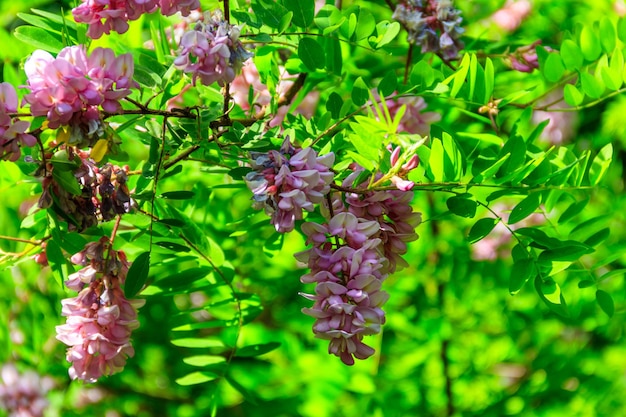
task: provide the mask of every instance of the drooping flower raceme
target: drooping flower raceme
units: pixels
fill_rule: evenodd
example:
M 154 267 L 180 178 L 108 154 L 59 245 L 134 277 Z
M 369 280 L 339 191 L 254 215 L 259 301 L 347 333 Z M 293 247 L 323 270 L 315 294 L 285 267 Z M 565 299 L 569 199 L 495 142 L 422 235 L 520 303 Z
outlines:
M 126 300 L 122 287 L 129 268 L 129 264 L 124 253 L 111 249 L 107 239 L 103 238 L 99 241 L 88 244 L 85 249 L 72 257 L 72 262 L 85 266 L 81 270 L 71 275 L 66 282 L 67 287 L 80 292 L 76 297 L 62 300 L 62 314 L 68 318 L 66 324 L 57 326 L 57 339 L 69 346 L 66 357 L 72 364 L 68 372 L 72 379 L 79 379 L 89 382 L 94 382 L 104 375 L 111 375 L 120 371 L 124 368 L 127 358 L 135 355 L 130 339 L 132 331 L 140 325 L 137 319 L 137 309 L 143 305 L 145 300 Z
M 33 146 L 36 144 L 36 138 L 26 132 L 30 126 L 30 122 L 21 120 L 16 117 L 11 117 L 10 114 L 17 112 L 18 102 L 17 94 L 14 87 L 6 82 L 0 83 L 0 159 L 8 159 L 14 162 L 21 156 L 20 145 Z
M 35 116 L 47 116 L 49 128 L 57 128 L 62 125 L 90 125 L 101 119 L 99 107 L 108 112 L 118 111 L 121 107 L 119 100 L 131 94 L 131 88 L 138 86 L 132 79 L 134 66 L 131 54 L 124 54 L 116 57 L 112 50 L 105 48 L 96 48 L 88 58 L 83 46 L 73 46 L 62 49 L 56 58 L 47 52 L 40 50 L 35 51 L 25 63 L 25 71 L 28 78 L 28 88 L 32 91 L 23 98 L 31 105 L 31 113 Z
M 381 308 L 388 298 L 388 294 L 381 290 L 381 283 L 388 275 L 388 261 L 382 254 L 381 240 L 373 237 L 378 233 L 379 225 L 376 221 L 367 221 L 347 212 L 337 213 L 327 224 L 305 223 L 301 229 L 307 236 L 307 242 L 314 247 L 295 255 L 297 259 L 307 264 L 311 271 L 300 278 L 303 283 L 316 283 L 315 294 L 300 294 L 314 302 L 312 307 L 303 309 L 304 313 L 316 319 L 313 330 L 316 336 L 330 341 L 329 352 L 339 357 L 347 365 L 354 365 L 354 358 L 364 359 L 374 354 L 374 349 L 363 343 L 363 336 L 379 333 L 385 321 L 385 315 Z
M 408 265 L 401 256 L 407 252 L 407 242 L 416 240 L 419 236 L 415 233 L 415 229 L 421 222 L 421 214 L 414 212 L 410 204 L 413 197 L 413 191 L 398 189 L 392 190 L 347 193 L 345 197 L 348 212 L 362 219 L 376 221 L 379 225 L 379 229 L 373 237 L 380 239 L 383 252 L 389 263 L 389 272 L 393 272 L 399 267 L 404 267 Z M 362 170 L 360 166 L 344 180 L 343 187 L 350 187 Z M 356 188 L 363 188 L 367 187 L 367 182 L 363 182 Z
M 72 10 L 73 15 L 76 22 L 89 24 L 89 28 L 87 32 L 88 36 L 94 39 L 98 39 L 104 34 L 108 34 L 112 31 L 122 34 L 126 32 L 129 28 L 128 22 L 139 19 L 143 14 L 155 12 L 160 6 L 163 15 L 170 16 L 180 11 L 183 16 L 188 16 L 191 11 L 200 7 L 199 0 L 82 0 L 82 4 Z
M 334 163 L 334 153 L 329 153 L 320 157 L 312 148 L 295 148 L 286 140 L 280 151 L 271 151 L 267 153 L 251 153 L 253 170 L 246 175 L 246 182 L 254 194 L 255 208 L 265 208 L 266 212 L 272 216 L 271 220 L 278 232 L 288 232 L 293 230 L 295 221 L 302 219 L 303 211 L 313 211 L 314 203 L 321 203 L 324 197 L 329 191 L 334 175 L 330 169 Z
M 220 14 L 216 13 L 212 16 L 207 13 L 203 22 L 198 22 L 193 29 L 182 35 L 179 54 L 174 63 L 177 68 L 192 75 L 192 82 L 195 86 L 198 78 L 202 84 L 207 85 L 217 82 L 222 86 L 234 80 L 237 71 L 241 69 L 242 63 L 253 55 L 243 47 L 239 39 L 241 28 L 225 21 Z
M 447 59 L 454 59 L 458 54 L 459 50 L 463 48 L 463 43 L 459 38 L 465 30 L 459 26 L 462 21 L 459 10 L 454 8 L 451 0 L 403 0 L 396 8 L 392 17 L 402 23 L 408 32 L 408 42 L 421 46 L 421 53 L 431 52 L 440 53 Z
M 14 364 L 4 364 L 0 372 L 0 409 L 7 411 L 9 417 L 42 417 L 49 403 L 45 396 L 53 386 L 53 382 L 51 378 L 47 377 L 43 377 L 31 370 L 21 373 L 17 369 Z

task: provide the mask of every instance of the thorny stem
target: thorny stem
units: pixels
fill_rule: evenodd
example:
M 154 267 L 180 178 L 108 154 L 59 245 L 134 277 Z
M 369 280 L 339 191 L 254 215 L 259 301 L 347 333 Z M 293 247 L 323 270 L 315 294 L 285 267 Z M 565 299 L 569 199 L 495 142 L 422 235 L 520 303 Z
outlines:
M 109 241 L 112 247 L 121 221 L 122 216 L 120 215 L 118 215 L 113 228 Z

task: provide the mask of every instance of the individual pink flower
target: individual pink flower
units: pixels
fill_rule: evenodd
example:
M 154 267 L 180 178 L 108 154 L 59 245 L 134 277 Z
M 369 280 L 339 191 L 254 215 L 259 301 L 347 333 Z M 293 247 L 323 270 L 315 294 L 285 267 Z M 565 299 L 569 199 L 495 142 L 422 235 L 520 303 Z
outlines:
M 47 393 L 53 386 L 53 380 L 49 377 L 43 377 L 31 370 L 21 373 L 17 369 L 14 365 L 9 363 L 4 365 L 0 371 L 0 409 L 7 411 L 9 417 L 42 417 L 49 403 L 46 397 Z
M 278 232 L 287 232 L 293 230 L 295 221 L 303 218 L 303 210 L 312 212 L 314 203 L 321 203 L 324 197 L 329 191 L 334 174 L 330 170 L 334 162 L 334 153 L 319 156 L 312 148 L 294 148 L 287 139 L 280 151 L 271 151 L 267 153 L 252 153 L 252 171 L 247 174 L 245 178 L 248 186 L 253 193 L 256 208 L 265 208 L 266 212 L 272 216 L 272 222 Z
M 129 265 L 124 252 L 111 250 L 110 244 L 106 238 L 102 238 L 99 242 L 90 243 L 75 259 L 90 264 L 72 276 L 66 283 L 70 287 L 80 291 L 76 297 L 62 300 L 62 315 L 67 317 L 66 324 L 57 326 L 57 339 L 69 346 L 66 357 L 72 364 L 68 372 L 72 379 L 79 379 L 89 382 L 94 382 L 103 376 L 120 372 L 125 366 L 127 358 L 135 355 L 130 339 L 132 331 L 139 326 L 136 310 L 144 304 L 145 300 L 127 300 L 122 289 Z
M 234 80 L 236 71 L 240 70 L 243 62 L 252 56 L 243 46 L 239 39 L 241 27 L 232 25 L 225 21 L 220 14 L 216 13 L 212 16 L 205 14 L 204 22 L 198 22 L 193 30 L 186 32 L 181 38 L 179 55 L 173 62 L 177 68 L 191 74 L 193 85 L 199 79 L 202 84 L 209 85 L 215 82 L 224 85 Z
M 199 0 L 159 0 L 159 5 L 161 9 L 161 13 L 166 16 L 170 16 L 176 13 L 180 12 L 184 16 L 189 16 L 192 11 L 196 9 L 200 8 L 200 4 Z
M 15 162 L 21 155 L 20 145 L 30 146 L 34 146 L 37 142 L 36 138 L 27 132 L 30 127 L 30 122 L 21 120 L 17 117 L 12 117 L 11 113 L 17 113 L 18 101 L 17 94 L 13 86 L 6 82 L 0 83 L 0 159 L 8 159 Z

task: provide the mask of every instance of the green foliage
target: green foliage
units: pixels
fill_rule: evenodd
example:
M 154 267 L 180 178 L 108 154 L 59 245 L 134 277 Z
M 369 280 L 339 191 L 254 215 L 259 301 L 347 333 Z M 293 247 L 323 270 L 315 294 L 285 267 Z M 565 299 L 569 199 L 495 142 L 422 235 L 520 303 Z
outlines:
M 447 60 L 407 43 L 405 29 L 394 20 L 386 2 L 329 2 L 317 10 L 314 0 L 229 1 L 232 22 L 244 24 L 242 40 L 254 50 L 259 77 L 237 104 L 225 97 L 239 93 L 233 83 L 227 90 L 218 85 L 188 87 L 190 80 L 172 65 L 177 43 L 167 38 L 178 18 L 146 17 L 132 24 L 128 34 L 106 36 L 91 44 L 133 53 L 138 90 L 123 105 L 126 114 L 107 115 L 111 128 L 102 161 L 130 165 L 129 188 L 138 210 L 79 233 L 69 231 L 80 222 L 65 214 L 57 197 L 47 211 L 35 207 L 43 186 L 30 176 L 40 165 L 24 160 L 1 163 L 0 186 L 7 196 L 0 210 L 1 319 L 9 325 L 0 330 L 0 358 L 55 376 L 59 388 L 51 396 L 51 415 L 104 415 L 113 408 L 120 415 L 372 416 L 445 415 L 622 415 L 626 409 L 623 397 L 626 347 L 623 342 L 624 282 L 625 265 L 623 175 L 624 139 L 606 131 L 604 109 L 613 107 L 621 124 L 626 23 L 600 2 L 535 1 L 532 13 L 514 34 L 485 25 L 502 2 L 455 2 L 463 10 L 465 51 L 456 59 Z M 420 157 L 419 167 L 407 175 L 415 183 L 413 204 L 424 219 L 406 257 L 409 265 L 386 279 L 384 289 L 390 294 L 384 335 L 374 338 L 376 356 L 347 369 L 310 334 L 311 320 L 299 313 L 306 303 L 297 296 L 305 290 L 293 254 L 305 248 L 303 236 L 276 234 L 264 213 L 253 210 L 246 185 L 250 153 L 278 149 L 286 136 L 296 144 L 335 154 L 337 183 L 346 188 L 364 183 L 376 189 L 394 188 L 390 180 L 414 154 Z M 141 327 L 133 335 L 136 353 L 123 373 L 99 381 L 107 399 L 78 409 L 76 399 L 88 388 L 67 382 L 64 347 L 52 339 L 60 320 L 60 300 L 70 296 L 62 284 L 76 268 L 68 259 L 89 243 L 113 234 L 115 250 L 123 249 L 132 263 L 124 288 L 126 296 L 145 298 L 147 305 L 140 310 Z M 16 14 L 24 23 L 12 32 L 20 43 L 3 42 L 3 81 L 24 85 L 19 63 L 33 47 L 56 53 L 65 46 L 84 42 L 86 29 L 49 2 Z M 39 120 L 53 180 L 72 197 L 84 192 L 77 176 L 79 165 Z M 540 37 L 537 71 L 525 74 L 510 69 L 514 49 Z M 406 126 L 431 112 L 440 116 L 417 133 Z M 402 162 L 392 168 L 386 147 L 402 146 Z M 355 161 L 366 170 L 350 184 L 342 184 Z M 42 271 L 29 258 L 43 249 L 50 267 Z M 569 120 L 570 133 L 556 122 L 565 114 L 578 114 L 579 126 Z M 316 102 L 304 117 L 297 108 L 313 97 Z M 40 150 L 22 148 L 29 160 L 40 161 Z M 184 109 L 166 111 L 171 99 L 182 100 Z M 429 107 L 416 110 L 410 99 L 423 98 Z M 550 141 L 551 134 L 560 127 L 563 141 Z M 318 222 L 325 208 L 305 215 Z M 223 2 L 205 1 L 203 7 L 223 7 Z M 284 109 L 284 122 L 269 120 Z M 142 46 L 150 38 L 153 50 Z

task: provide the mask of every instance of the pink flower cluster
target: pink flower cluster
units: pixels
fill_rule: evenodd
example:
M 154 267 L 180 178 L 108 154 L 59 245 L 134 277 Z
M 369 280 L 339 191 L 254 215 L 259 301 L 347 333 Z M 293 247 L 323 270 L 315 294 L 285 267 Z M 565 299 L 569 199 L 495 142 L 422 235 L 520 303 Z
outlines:
M 142 14 L 155 12 L 160 6 L 162 15 L 170 16 L 180 11 L 183 16 L 188 16 L 192 10 L 200 8 L 200 4 L 199 0 L 82 0 L 82 4 L 72 10 L 73 15 L 76 22 L 89 24 L 87 35 L 94 39 L 100 38 L 104 33 L 109 34 L 112 30 L 121 34 L 126 32 L 129 28 L 129 21 L 137 20 Z
M 13 364 L 5 364 L 2 368 L 0 372 L 1 379 L 0 384 L 0 409 L 7 411 L 9 417 L 42 417 L 48 405 L 48 401 L 45 397 L 48 392 L 53 386 L 53 382 L 51 378 L 47 377 L 42 377 L 34 371 L 27 371 L 21 374 Z
M 107 48 L 96 48 L 88 58 L 84 46 L 72 46 L 62 49 L 56 58 L 42 50 L 35 51 L 26 62 L 24 67 L 28 80 L 28 88 L 32 91 L 23 98 L 31 105 L 31 113 L 35 116 L 47 116 L 49 127 L 54 129 L 62 125 L 89 125 L 100 119 L 99 107 L 108 112 L 115 112 L 121 109 L 120 100 L 131 93 L 131 88 L 139 86 L 133 81 L 134 62 L 131 54 L 124 54 L 116 57 L 113 51 Z
M 198 22 L 193 30 L 187 31 L 181 38 L 179 55 L 174 62 L 175 66 L 186 73 L 192 74 L 192 82 L 194 86 L 199 78 L 203 85 L 209 85 L 215 82 L 224 85 L 234 80 L 236 72 L 241 69 L 242 63 L 253 55 L 243 47 L 239 39 L 241 27 L 232 25 L 222 19 L 218 12 L 212 16 L 205 14 L 204 22 Z
M 380 239 L 382 251 L 389 263 L 389 273 L 394 272 L 398 267 L 402 268 L 408 265 L 402 257 L 407 251 L 407 242 L 417 240 L 418 236 L 415 232 L 415 228 L 421 223 L 421 213 L 413 212 L 411 205 L 413 194 L 406 189 L 361 192 L 359 188 L 363 189 L 367 187 L 368 181 L 362 183 L 352 192 L 345 193 L 345 201 L 348 211 L 361 219 L 376 221 L 380 227 L 374 237 Z M 362 168 L 358 168 L 342 182 L 344 187 L 350 187 L 361 172 Z
M 83 250 L 72 257 L 72 262 L 84 266 L 81 270 L 71 275 L 66 282 L 67 287 L 80 292 L 76 297 L 62 300 L 62 314 L 68 318 L 66 324 L 57 326 L 57 339 L 69 346 L 66 357 L 72 364 L 68 372 L 72 379 L 79 379 L 89 382 L 94 382 L 104 375 L 110 375 L 122 371 L 128 357 L 134 356 L 134 350 L 130 340 L 131 332 L 139 326 L 136 310 L 144 304 L 145 300 L 127 300 L 121 287 L 126 277 L 129 268 L 129 264 L 124 253 L 111 248 L 107 238 L 103 238 L 99 241 L 90 243 Z
M 10 113 L 16 113 L 18 106 L 18 98 L 14 87 L 6 81 L 0 84 L 0 159 L 8 159 L 15 162 L 21 155 L 20 144 L 28 146 L 33 146 L 37 143 L 35 137 L 26 133 L 30 126 L 29 121 L 23 121 L 16 117 L 12 117 Z
M 252 154 L 252 166 L 253 170 L 246 175 L 246 182 L 254 194 L 255 208 L 265 208 L 266 212 L 272 216 L 271 220 L 278 232 L 288 232 L 293 230 L 295 221 L 302 219 L 303 210 L 313 211 L 314 203 L 321 203 L 324 197 L 329 191 L 334 175 L 330 169 L 334 163 L 334 153 L 329 153 L 320 157 L 312 148 L 295 148 L 286 140 L 280 151 L 272 151 L 260 154 Z
M 316 319 L 313 330 L 317 337 L 330 340 L 329 352 L 339 357 L 346 365 L 354 365 L 354 358 L 365 359 L 375 353 L 374 349 L 362 342 L 363 336 L 379 333 L 385 321 L 385 315 L 381 308 L 388 298 L 388 294 L 381 290 L 381 285 L 388 273 L 388 262 L 381 252 L 381 240 L 373 237 L 379 232 L 379 224 L 375 221 L 369 221 L 357 218 L 353 213 L 341 212 L 332 217 L 328 224 L 306 223 L 302 226 L 302 230 L 307 236 L 307 242 L 314 247 L 295 255 L 298 260 L 307 264 L 311 271 L 300 278 L 303 283 L 316 283 L 315 295 L 300 294 L 314 302 L 312 307 L 303 309 L 304 313 Z

